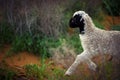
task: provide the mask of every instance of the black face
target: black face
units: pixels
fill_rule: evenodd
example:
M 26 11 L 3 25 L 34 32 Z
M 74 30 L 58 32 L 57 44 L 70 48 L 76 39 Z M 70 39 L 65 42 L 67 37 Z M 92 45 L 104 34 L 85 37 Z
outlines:
M 80 34 L 84 34 L 84 24 L 85 26 L 84 21 L 82 18 L 83 17 L 79 15 L 75 15 L 75 16 L 71 18 L 69 22 L 69 26 L 72 28 L 79 28 L 80 30 Z

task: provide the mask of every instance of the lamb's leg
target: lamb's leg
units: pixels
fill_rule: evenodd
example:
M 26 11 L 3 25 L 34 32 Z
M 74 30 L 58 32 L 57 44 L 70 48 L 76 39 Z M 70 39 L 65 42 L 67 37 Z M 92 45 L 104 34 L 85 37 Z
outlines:
M 66 72 L 65 75 L 69 76 L 70 75 L 74 72 L 78 65 L 82 62 L 86 62 L 88 64 L 89 68 L 95 71 L 96 71 L 97 65 L 93 62 L 92 62 L 90 58 L 91 58 L 91 55 L 86 52 L 88 51 L 84 51 L 84 52 L 78 55 L 77 55 L 76 59 L 73 64 L 72 64 Z
M 65 74 L 66 75 L 68 76 L 72 74 L 80 63 L 81 59 L 80 61 L 80 56 L 79 54 L 73 64 L 69 67 Z
M 69 68 L 66 72 L 65 75 L 69 76 L 70 75 L 74 72 L 77 67 L 81 62 L 88 61 L 90 59 L 88 58 L 89 56 L 85 51 L 81 53 L 82 54 L 77 55 L 76 60 L 74 62 Z
M 87 62 L 88 65 L 91 70 L 96 71 L 97 67 L 97 66 L 94 62 L 89 59 Z

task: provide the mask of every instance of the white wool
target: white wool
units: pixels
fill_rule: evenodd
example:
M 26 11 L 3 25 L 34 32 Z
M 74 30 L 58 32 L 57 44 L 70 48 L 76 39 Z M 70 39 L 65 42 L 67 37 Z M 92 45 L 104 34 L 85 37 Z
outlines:
M 97 65 L 90 59 L 93 57 L 99 54 L 109 54 L 113 56 L 120 55 L 120 32 L 118 31 L 108 31 L 102 30 L 96 27 L 95 26 L 93 22 L 92 21 L 92 20 L 88 14 L 83 11 L 78 11 L 74 13 L 73 16 L 77 15 L 81 15 L 82 17 L 83 20 L 84 18 L 85 28 L 84 26 L 85 30 L 85 34 L 81 34 L 79 35 L 80 37 L 81 43 L 84 51 L 76 57 L 76 59 L 73 64 L 72 64 L 66 72 L 65 75 L 70 75 L 74 72 L 78 65 L 82 62 L 84 62 L 88 64 L 89 68 L 95 71 L 97 67 Z

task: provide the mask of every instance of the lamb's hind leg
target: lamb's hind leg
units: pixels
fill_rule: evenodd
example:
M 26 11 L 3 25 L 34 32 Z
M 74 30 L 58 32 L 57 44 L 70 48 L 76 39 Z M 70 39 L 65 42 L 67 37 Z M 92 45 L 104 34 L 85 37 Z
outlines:
M 89 59 L 87 62 L 88 66 L 91 70 L 96 71 L 97 67 L 97 66 L 94 62 Z

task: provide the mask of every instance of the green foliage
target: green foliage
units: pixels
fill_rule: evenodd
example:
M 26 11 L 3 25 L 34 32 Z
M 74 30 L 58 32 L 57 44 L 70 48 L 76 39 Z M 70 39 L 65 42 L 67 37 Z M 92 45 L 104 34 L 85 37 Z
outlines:
M 47 65 L 45 64 L 41 64 L 43 65 L 39 66 L 35 64 L 29 64 L 25 66 L 26 73 L 27 77 L 32 78 L 36 78 L 40 80 L 42 80 L 46 77 L 47 77 L 48 74 L 47 74 L 45 70 L 46 70 Z
M 120 25 L 113 25 L 115 26 L 111 26 L 112 30 L 116 30 L 120 31 Z
M 120 13 L 120 0 L 103 0 L 103 7 L 107 12 L 109 15 L 115 16 L 119 16 L 120 15 L 119 11 Z
M 52 70 L 50 70 L 51 63 L 45 64 L 44 61 L 43 62 L 40 66 L 35 64 L 29 64 L 25 66 L 24 66 L 26 73 L 27 77 L 30 78 L 34 78 L 38 80 L 46 80 L 44 79 L 51 80 L 58 80 L 65 79 L 64 74 L 64 70 L 59 68 L 55 68 Z M 49 67 L 49 71 L 48 69 Z
M 113 65 L 113 62 L 103 62 L 105 63 L 98 64 L 100 69 L 97 76 L 99 78 L 101 75 L 101 79 L 112 80 L 114 79 L 112 79 L 113 75 L 113 74 L 116 75 L 113 73 L 115 69 L 113 67 L 114 63 Z
M 13 78 L 15 75 L 16 74 L 15 71 L 12 70 L 5 67 L 4 68 L 0 68 L 0 80 L 13 80 Z
M 96 27 L 101 28 L 99 29 L 104 29 L 104 26 L 96 20 L 94 19 L 93 21 Z
M 74 34 L 70 36 L 67 37 L 69 38 L 66 38 L 67 43 L 74 48 L 75 48 L 76 53 L 78 54 L 82 52 L 83 51 L 79 37 L 79 34 Z
M 2 46 L 2 44 L 8 44 L 12 42 L 14 35 L 14 33 L 12 27 L 8 25 L 5 21 L 2 21 L 0 25 L 0 46 Z
M 111 80 L 109 79 L 111 79 L 111 77 L 113 70 L 113 66 L 112 62 L 107 62 L 105 66 L 106 74 L 107 79 Z
M 65 73 L 63 69 L 58 68 L 54 68 L 53 72 L 52 70 L 53 76 L 50 76 L 49 80 L 66 80 L 65 75 L 64 77 L 64 73 Z
M 56 47 L 60 45 L 61 44 L 59 40 L 52 38 L 54 37 L 50 37 L 44 36 L 43 38 L 43 34 L 41 37 L 39 34 L 33 37 L 31 35 L 27 34 L 24 35 L 19 37 L 17 36 L 13 42 L 12 45 L 11 51 L 16 52 L 25 51 L 32 52 L 37 55 L 40 55 L 42 58 L 43 56 L 50 57 L 51 56 L 49 52 L 49 48 L 52 47 Z
M 35 33 L 32 35 L 28 33 L 30 32 L 26 32 L 23 36 L 22 34 L 21 36 L 17 34 L 15 35 L 13 31 L 12 26 L 7 25 L 7 23 L 3 22 L 4 23 L 0 24 L 1 28 L 0 26 L 0 40 L 1 38 L 0 43 L 0 47 L 1 47 L 5 44 L 12 44 L 12 48 L 10 50 L 7 54 L 10 55 L 13 53 L 21 52 L 22 51 L 26 51 L 31 52 L 37 55 L 49 57 L 51 56 L 49 52 L 49 48 L 52 47 L 56 47 L 60 45 L 61 44 L 59 40 L 54 38 L 55 37 L 50 37 L 43 34 L 39 32 L 40 33 Z

